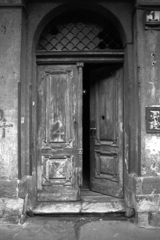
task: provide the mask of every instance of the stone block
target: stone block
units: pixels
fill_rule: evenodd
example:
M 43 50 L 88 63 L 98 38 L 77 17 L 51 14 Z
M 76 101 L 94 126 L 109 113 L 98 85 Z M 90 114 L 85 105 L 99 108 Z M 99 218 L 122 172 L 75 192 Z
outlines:
M 4 217 L 0 218 L 0 224 L 19 224 L 20 223 L 20 219 L 19 216 L 2 216 Z
M 149 226 L 149 217 L 148 212 L 142 212 L 144 213 L 138 212 L 137 213 L 137 218 L 136 216 L 137 219 L 136 220 L 137 224 L 141 227 L 145 227 Z
M 142 187 L 142 194 L 156 194 L 160 193 L 160 177 L 152 176 L 154 177 L 147 177 L 143 178 Z
M 3 199 L 4 201 L 4 216 L 21 216 L 23 211 L 23 206 L 24 200 L 19 198 L 15 199 Z
M 160 193 L 160 177 L 158 176 L 148 176 L 146 177 L 141 177 L 137 178 L 136 183 L 136 195 L 158 194 Z
M 136 196 L 136 201 L 137 199 L 136 206 L 136 211 L 139 212 L 152 212 L 159 211 L 160 199 L 160 195 L 158 194 L 150 194 L 148 195 L 140 195 Z
M 0 198 L 17 198 L 17 180 L 1 180 L 0 183 Z
M 153 212 L 155 213 L 152 212 L 150 213 L 149 214 L 149 224 L 154 227 L 160 227 L 160 212 Z

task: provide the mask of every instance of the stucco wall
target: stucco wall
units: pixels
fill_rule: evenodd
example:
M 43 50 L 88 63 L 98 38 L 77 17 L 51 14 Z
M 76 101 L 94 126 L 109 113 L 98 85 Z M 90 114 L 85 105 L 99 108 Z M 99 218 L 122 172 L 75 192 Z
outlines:
M 145 109 L 148 105 L 149 107 L 156 106 L 160 106 L 160 83 L 159 79 L 160 75 L 160 31 L 154 30 L 145 30 L 143 22 L 145 11 L 140 9 L 137 13 L 137 69 L 140 93 L 141 111 L 141 172 L 142 176 L 160 176 L 160 134 L 152 133 L 146 133 L 146 113 Z
M 0 8 L 0 116 L 1 114 L 0 121 L 0 199 L 0 218 L 1 216 L 0 223 L 5 215 L 6 219 L 14 217 L 15 214 L 17 218 L 22 212 L 23 204 L 23 200 L 18 198 L 18 132 L 18 83 L 21 77 L 21 40 L 22 18 L 22 8 L 6 8 L 2 7 L 4 8 Z M 5 129 L 1 126 L 5 124 Z
M 137 78 L 138 86 L 139 100 L 139 124 L 140 128 L 139 137 L 140 155 L 139 153 L 140 176 L 134 176 L 136 184 L 136 209 L 138 213 L 138 221 L 143 225 L 152 225 L 159 224 L 159 220 L 156 220 L 159 211 L 160 199 L 160 187 L 159 189 L 160 183 L 160 134 L 154 133 L 146 133 L 146 107 L 160 107 L 160 83 L 159 79 L 160 75 L 160 31 L 152 29 L 145 29 L 144 19 L 145 17 L 145 11 L 142 7 L 136 10 L 134 18 L 134 28 L 135 50 L 135 78 Z M 154 4 L 155 1 L 151 2 Z M 144 1 L 141 2 L 144 4 Z
M 1 127 L 0 132 L 0 179 L 17 179 L 18 175 L 17 160 L 17 114 L 18 98 L 17 100 L 18 92 L 18 81 L 20 81 L 20 60 L 21 30 L 21 10 L 17 9 L 6 9 L 2 8 L 0 11 L 0 37 L 1 41 L 0 46 L 0 99 L 0 108 L 3 113 L 3 118 L 0 122 L 1 126 L 3 123 L 3 119 L 5 118 L 7 124 L 12 124 L 12 127 L 5 127 L 5 135 L 3 135 L 3 131 Z

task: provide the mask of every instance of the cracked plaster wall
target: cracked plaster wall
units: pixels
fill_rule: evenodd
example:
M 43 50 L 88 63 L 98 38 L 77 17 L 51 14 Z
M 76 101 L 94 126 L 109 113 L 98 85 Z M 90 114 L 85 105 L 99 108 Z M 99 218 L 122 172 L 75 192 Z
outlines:
M 160 134 L 156 134 L 146 133 L 146 118 L 145 107 L 160 106 L 160 80 L 159 82 L 160 74 L 160 31 L 154 30 L 144 30 L 144 10 L 138 10 L 137 13 L 137 60 L 138 64 L 137 68 L 140 94 L 141 114 L 141 172 L 142 176 L 160 176 Z
M 20 79 L 20 55 L 21 33 L 21 18 L 20 9 L 10 9 L 0 8 L 0 37 L 1 41 L 0 48 L 0 107 L 1 111 L 0 126 L 4 125 L 3 124 L 3 120 L 5 119 L 7 125 L 11 123 L 12 127 L 0 128 L 0 179 L 13 179 L 17 178 L 18 174 L 17 161 L 17 112 L 18 102 L 17 98 L 18 94 L 18 82 Z M 5 133 L 2 132 L 5 131 Z
M 14 219 L 16 215 L 16 221 L 18 222 L 23 209 L 23 199 L 18 199 L 18 84 L 21 80 L 22 75 L 21 66 L 22 65 L 21 58 L 22 54 L 21 50 L 22 32 L 22 9 L 19 7 L 0 7 L 0 223 L 2 223 L 5 217 L 6 222 Z M 1 5 L 5 2 L 0 2 Z M 7 1 L 4 3 L 7 5 Z

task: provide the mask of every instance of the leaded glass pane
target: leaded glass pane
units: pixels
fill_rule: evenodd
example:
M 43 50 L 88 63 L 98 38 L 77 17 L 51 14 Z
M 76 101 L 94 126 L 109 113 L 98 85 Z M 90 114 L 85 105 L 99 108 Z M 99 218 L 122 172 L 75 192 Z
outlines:
M 37 50 L 56 51 L 92 51 L 112 49 L 123 49 L 121 38 L 113 25 L 110 21 L 103 18 L 102 16 L 96 15 L 87 11 L 85 12 L 75 11 L 58 17 L 49 23 L 41 34 Z

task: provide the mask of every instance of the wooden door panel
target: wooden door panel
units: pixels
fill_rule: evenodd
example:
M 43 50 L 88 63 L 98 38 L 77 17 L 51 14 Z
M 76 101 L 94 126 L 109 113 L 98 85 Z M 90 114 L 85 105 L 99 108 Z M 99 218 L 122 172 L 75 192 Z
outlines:
M 106 68 L 102 68 L 93 71 L 91 75 L 90 100 L 90 109 L 91 143 L 91 148 L 90 152 L 91 162 L 91 171 L 90 175 L 91 181 L 91 190 L 110 195 L 121 198 L 123 195 L 123 102 L 122 98 L 123 98 L 122 90 L 123 86 L 122 75 L 122 68 L 118 69 L 113 72 Z
M 100 181 L 102 182 L 96 181 L 91 181 L 91 185 L 90 186 L 92 191 L 97 192 L 102 194 L 111 196 L 119 198 L 123 198 L 123 193 L 121 189 L 118 185 L 117 182 L 112 181 L 110 180 L 106 180 L 105 178 L 105 181 Z
M 71 134 L 72 129 L 71 122 L 71 113 L 70 109 L 72 108 L 72 97 L 73 92 L 71 88 L 71 84 L 73 76 L 73 70 L 67 69 L 69 70 L 58 69 L 60 70 L 52 70 L 52 74 L 51 74 L 47 77 L 46 84 L 46 92 L 47 90 L 46 99 L 46 132 L 47 142 L 59 143 L 64 142 L 68 142 L 71 138 L 72 132 Z
M 82 89 L 77 90 L 78 82 L 78 73 L 76 65 L 61 66 L 57 65 L 53 66 L 39 66 L 38 71 L 38 96 L 37 101 L 38 111 L 37 147 L 37 181 L 38 201 L 71 201 L 78 200 L 80 197 L 79 185 L 78 181 L 79 175 L 78 146 L 77 143 L 79 138 L 77 129 L 78 121 L 78 107 L 77 100 L 79 96 L 77 91 L 82 92 Z
M 43 174 L 42 185 L 60 184 L 71 185 L 72 169 L 72 159 L 70 158 L 49 158 L 43 158 Z
M 95 172 L 95 177 L 98 178 L 102 178 L 109 179 L 113 181 L 117 181 L 117 176 L 118 168 L 117 170 L 118 162 L 118 158 L 117 154 L 112 154 L 109 152 L 96 152 L 95 150 L 95 159 L 96 163 Z
M 113 140 L 114 138 L 115 121 L 114 116 L 114 101 L 113 99 L 115 95 L 114 92 L 114 83 L 113 79 L 107 79 L 107 83 L 105 79 L 102 79 L 98 89 L 98 104 L 100 119 L 99 123 L 100 127 L 100 140 Z

